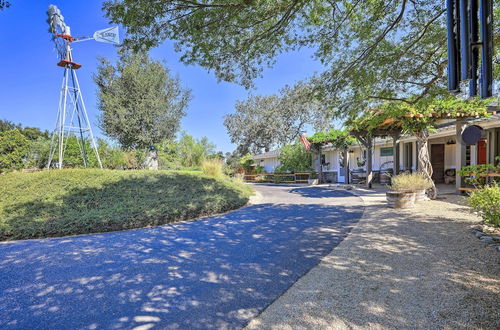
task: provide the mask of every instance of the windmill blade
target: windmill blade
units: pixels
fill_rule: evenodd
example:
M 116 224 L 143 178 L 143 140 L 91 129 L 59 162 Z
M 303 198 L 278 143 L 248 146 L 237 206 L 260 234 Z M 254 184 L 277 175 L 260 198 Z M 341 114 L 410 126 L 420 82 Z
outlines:
M 66 44 L 64 40 L 56 36 L 59 34 L 70 35 L 70 27 L 65 24 L 63 16 L 57 6 L 53 5 L 49 5 L 47 12 L 47 22 L 49 25 L 49 31 L 52 35 L 52 39 L 55 45 L 55 49 L 58 54 L 60 58 L 64 58 L 66 54 Z
M 54 5 L 49 5 L 47 12 L 48 17 L 47 22 L 48 22 L 50 27 L 49 29 L 51 33 L 55 35 L 59 33 L 61 34 L 65 34 L 70 35 L 70 28 L 69 26 L 65 24 L 63 15 L 62 15 L 60 10 Z
M 108 28 L 96 31 L 93 36 L 93 37 L 96 41 L 101 42 L 115 44 L 115 45 L 119 44 L 119 35 L 118 26 Z

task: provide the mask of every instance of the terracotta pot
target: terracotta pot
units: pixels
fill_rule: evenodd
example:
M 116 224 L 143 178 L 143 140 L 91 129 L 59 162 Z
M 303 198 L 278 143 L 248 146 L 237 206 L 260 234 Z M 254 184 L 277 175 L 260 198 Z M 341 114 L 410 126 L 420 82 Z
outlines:
M 394 208 L 410 208 L 414 207 L 416 194 L 415 192 L 407 191 L 388 191 L 387 193 L 386 191 L 386 196 L 388 204 L 389 207 Z

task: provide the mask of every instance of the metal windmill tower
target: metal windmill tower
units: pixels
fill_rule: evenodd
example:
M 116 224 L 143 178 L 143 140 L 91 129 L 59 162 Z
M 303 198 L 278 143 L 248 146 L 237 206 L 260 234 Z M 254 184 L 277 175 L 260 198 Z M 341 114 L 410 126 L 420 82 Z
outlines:
M 72 37 L 70 27 L 65 24 L 64 19 L 59 9 L 54 5 L 50 5 L 47 12 L 48 16 L 47 22 L 50 26 L 49 30 L 52 34 L 52 38 L 55 44 L 55 48 L 60 59 L 57 65 L 64 68 L 64 72 L 58 107 L 57 119 L 55 127 L 52 133 L 50 153 L 46 168 L 63 168 L 64 153 L 68 142 L 68 138 L 75 136 L 79 145 L 83 161 L 84 167 L 88 167 L 88 159 L 87 155 L 86 144 L 89 143 L 95 154 L 98 164 L 102 169 L 102 164 L 100 159 L 78 80 L 76 70 L 80 68 L 82 64 L 74 63 L 71 44 L 75 42 L 85 41 L 93 39 L 97 41 L 115 44 L 118 44 L 118 28 L 114 27 L 96 31 L 92 37 Z M 57 161 L 53 161 L 57 150 Z

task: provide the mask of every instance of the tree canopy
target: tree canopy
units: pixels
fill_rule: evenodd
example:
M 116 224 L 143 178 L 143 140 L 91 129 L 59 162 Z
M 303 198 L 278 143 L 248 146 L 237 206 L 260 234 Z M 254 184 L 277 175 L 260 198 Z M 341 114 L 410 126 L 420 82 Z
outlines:
M 278 94 L 265 96 L 253 95 L 243 101 L 238 101 L 235 106 L 236 113 L 226 115 L 224 123 L 231 138 L 231 142 L 237 144 L 240 156 L 249 152 L 258 153 L 280 147 L 292 143 L 301 132 L 305 130 L 308 124 L 320 129 L 328 125 L 329 121 L 326 114 L 319 103 L 313 100 L 311 85 L 299 83 L 292 87 L 286 85 Z
M 12 4 L 8 1 L 4 0 L 0 0 L 0 10 L 3 10 L 10 7 L 11 5 Z
M 168 68 L 160 62 L 153 60 L 145 53 L 133 54 L 126 52 L 114 66 L 105 58 L 100 58 L 100 64 L 94 79 L 98 87 L 99 108 L 101 112 L 100 117 L 100 126 L 104 133 L 119 142 L 122 147 L 131 149 L 144 148 L 174 137 L 180 126 L 180 120 L 185 115 L 190 97 L 190 91 L 181 87 L 180 80 L 171 76 Z
M 266 66 L 272 66 L 278 54 L 307 47 L 315 50 L 315 57 L 323 63 L 325 70 L 313 78 L 312 82 L 323 102 L 329 105 L 331 111 L 338 116 L 355 115 L 368 106 L 387 100 L 399 100 L 412 103 L 427 95 L 437 95 L 445 90 L 446 46 L 445 3 L 428 0 L 409 1 L 357 0 L 322 1 L 318 0 L 266 0 L 252 1 L 244 0 L 222 1 L 213 0 L 201 1 L 174 0 L 151 3 L 145 0 L 113 0 L 103 3 L 106 14 L 112 22 L 122 24 L 127 30 L 126 46 L 135 49 L 147 49 L 157 45 L 166 39 L 172 39 L 183 63 L 196 63 L 214 72 L 219 79 L 237 82 L 249 87 Z
M 16 124 L 10 121 L 6 120 L 0 120 L 0 132 L 2 132 L 10 130 L 17 130 L 29 140 L 34 141 L 40 138 L 48 138 L 49 136 L 49 132 L 45 130 L 45 131 L 40 130 L 39 128 L 33 127 L 27 127 L 23 126 L 20 124 Z

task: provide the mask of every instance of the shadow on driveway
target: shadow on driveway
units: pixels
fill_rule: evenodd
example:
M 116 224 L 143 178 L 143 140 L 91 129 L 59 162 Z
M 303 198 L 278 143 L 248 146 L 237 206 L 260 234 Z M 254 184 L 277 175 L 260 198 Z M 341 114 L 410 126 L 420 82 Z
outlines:
M 250 206 L 224 215 L 159 227 L 74 237 L 13 242 L 0 244 L 0 328 L 69 328 L 73 329 L 150 327 L 190 329 L 197 328 L 240 328 L 272 302 L 341 241 L 362 214 L 362 207 L 315 204 L 268 204 Z M 329 197 L 340 197 L 346 194 L 329 191 Z M 315 188 L 306 193 L 323 194 L 323 190 Z

